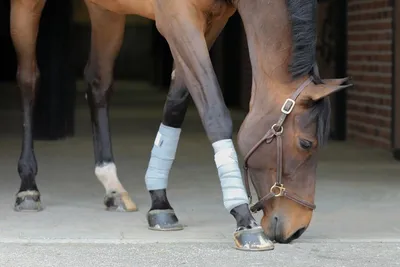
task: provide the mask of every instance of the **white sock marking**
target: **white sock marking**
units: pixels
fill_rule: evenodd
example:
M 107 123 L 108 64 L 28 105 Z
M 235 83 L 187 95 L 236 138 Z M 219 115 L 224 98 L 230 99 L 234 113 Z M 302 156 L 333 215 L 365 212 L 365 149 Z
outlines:
M 100 166 L 96 166 L 95 169 L 95 174 L 99 180 L 103 185 L 106 191 L 106 192 L 115 191 L 120 192 L 118 193 L 126 192 L 126 191 L 120 182 L 117 175 L 117 169 L 115 164 L 113 163 L 107 163 L 107 164 Z

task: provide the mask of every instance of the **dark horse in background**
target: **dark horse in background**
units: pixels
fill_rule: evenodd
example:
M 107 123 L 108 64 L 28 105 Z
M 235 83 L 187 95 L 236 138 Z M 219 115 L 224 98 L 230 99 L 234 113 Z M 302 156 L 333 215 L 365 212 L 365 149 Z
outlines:
M 106 194 L 104 203 L 109 210 L 134 211 L 138 208 L 119 181 L 112 151 L 108 112 L 112 88 L 114 62 L 120 49 L 124 34 L 125 14 L 135 14 L 155 21 L 158 31 L 166 38 L 174 59 L 174 68 L 169 92 L 165 103 L 163 118 L 154 142 L 145 178 L 152 204 L 147 216 L 149 228 L 153 230 L 178 230 L 183 229 L 167 197 L 166 191 L 169 173 L 173 163 L 190 95 L 194 101 L 211 144 L 214 150 L 214 158 L 223 195 L 224 206 L 237 221 L 237 228 L 233 236 L 236 248 L 244 250 L 269 250 L 274 248 L 272 241 L 287 243 L 299 237 L 309 225 L 314 208 L 315 183 L 318 151 L 327 139 L 330 110 L 328 96 L 350 85 L 341 85 L 346 79 L 321 80 L 316 65 L 316 0 L 106 0 L 85 0 L 89 13 L 92 27 L 90 53 L 84 75 L 88 86 L 86 94 L 91 114 L 95 162 L 95 174 L 105 188 Z M 18 60 L 17 81 L 23 100 L 23 132 L 22 149 L 17 168 L 22 182 L 16 197 L 15 211 L 42 210 L 39 190 L 36 184 L 37 167 L 32 140 L 32 112 L 39 75 L 35 52 L 39 21 L 46 0 L 11 0 L 11 33 Z M 240 151 L 245 157 L 245 176 L 243 180 L 238 161 L 238 157 L 232 141 L 232 120 L 223 99 L 209 56 L 209 50 L 229 19 L 238 10 L 246 32 L 253 77 L 250 110 L 240 129 L 238 141 Z M 258 202 L 251 206 L 250 180 L 258 196 Z M 262 209 L 264 213 L 260 226 L 255 220 L 252 213 Z

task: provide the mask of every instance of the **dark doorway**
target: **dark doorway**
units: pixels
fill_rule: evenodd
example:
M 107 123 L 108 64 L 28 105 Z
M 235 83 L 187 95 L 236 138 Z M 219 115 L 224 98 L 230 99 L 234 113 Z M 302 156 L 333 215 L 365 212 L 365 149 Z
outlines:
M 74 131 L 74 115 L 75 81 L 69 55 L 70 51 L 69 41 L 71 38 L 71 33 L 72 5 L 71 1 L 60 1 L 51 0 L 46 3 L 41 19 L 37 43 L 37 59 L 41 75 L 41 81 L 36 93 L 36 102 L 33 119 L 34 123 L 34 134 L 35 138 L 40 139 L 51 140 L 63 138 L 73 135 Z M 17 63 L 16 54 L 12 42 L 10 34 L 10 1 L 1 1 L 0 8 L 0 45 L 1 57 L 0 63 L 1 101 L 1 110 L 11 110 L 20 109 L 20 93 L 15 83 L 17 67 Z
M 347 76 L 347 0 L 318 0 L 317 27 L 318 36 L 317 47 L 317 60 L 320 72 L 322 78 L 341 78 Z M 332 110 L 331 117 L 331 139 L 336 140 L 346 140 L 346 91 L 343 90 L 330 96 Z

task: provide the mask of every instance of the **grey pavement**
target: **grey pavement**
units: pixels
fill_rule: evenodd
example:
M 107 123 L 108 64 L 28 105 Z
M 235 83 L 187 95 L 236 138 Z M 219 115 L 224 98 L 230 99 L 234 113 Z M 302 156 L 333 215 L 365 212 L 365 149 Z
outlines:
M 223 267 L 250 266 L 285 266 L 308 267 L 336 267 L 395 266 L 399 266 L 400 243 L 374 243 L 365 245 L 350 243 L 298 244 L 277 246 L 273 252 L 245 252 L 234 250 L 226 243 L 193 243 L 181 242 L 183 243 L 159 244 L 124 244 L 120 245 L 104 244 L 62 244 L 58 245 L 42 244 L 28 245 L 24 244 L 0 245 L 0 254 L 7 254 L 7 258 L 0 258 L 1 266 L 61 267 L 90 266 L 103 267 L 107 266 L 130 267 L 153 266 L 167 267 L 182 266 L 198 267 L 219 266 Z
M 102 204 L 104 189 L 94 176 L 93 167 L 93 152 L 88 112 L 81 92 L 78 102 L 76 137 L 57 142 L 35 142 L 36 155 L 39 165 L 38 184 L 45 209 L 38 213 L 16 213 L 11 209 L 19 183 L 16 167 L 20 151 L 19 126 L 20 112 L 1 110 L 0 118 L 4 123 L 0 140 L 0 266 L 218 266 L 267 266 L 271 264 L 282 266 L 376 266 L 400 266 L 400 164 L 393 160 L 389 152 L 352 143 L 331 142 L 323 151 L 318 170 L 316 201 L 317 207 L 310 227 L 300 239 L 289 245 L 276 244 L 274 251 L 247 253 L 233 249 L 232 235 L 235 225 L 233 218 L 224 210 L 218 178 L 213 159 L 212 149 L 202 128 L 196 111 L 192 107 L 186 119 L 175 162 L 171 172 L 168 195 L 180 220 L 186 227 L 183 231 L 166 233 L 147 230 L 145 216 L 151 202 L 145 189 L 144 176 L 153 141 L 161 118 L 164 95 L 143 84 L 117 83 L 111 114 L 111 121 L 114 153 L 120 179 L 139 207 L 139 211 L 134 213 L 106 212 Z M 236 131 L 244 116 L 243 112 L 232 111 Z M 129 91 L 131 87 L 136 89 L 134 95 Z

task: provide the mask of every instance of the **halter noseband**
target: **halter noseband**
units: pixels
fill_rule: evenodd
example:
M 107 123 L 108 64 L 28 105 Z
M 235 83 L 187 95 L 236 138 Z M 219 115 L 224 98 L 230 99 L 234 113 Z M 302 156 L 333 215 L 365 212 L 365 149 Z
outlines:
M 281 109 L 282 113 L 277 123 L 273 124 L 269 130 L 264 136 L 264 137 L 257 142 L 247 154 L 244 159 L 245 185 L 250 204 L 252 200 L 249 183 L 250 179 L 253 182 L 248 170 L 248 161 L 251 155 L 265 142 L 268 144 L 272 142 L 275 137 L 277 141 L 277 166 L 276 181 L 270 189 L 270 192 L 253 205 L 251 205 L 250 210 L 255 213 L 263 208 L 263 203 L 275 197 L 285 197 L 295 202 L 312 210 L 316 208 L 315 204 L 305 201 L 297 195 L 287 190 L 282 182 L 282 140 L 281 136 L 283 133 L 283 124 L 286 118 L 292 111 L 295 105 L 297 98 L 304 89 L 312 82 L 312 78 L 310 77 L 298 87 L 291 97 L 286 100 Z

